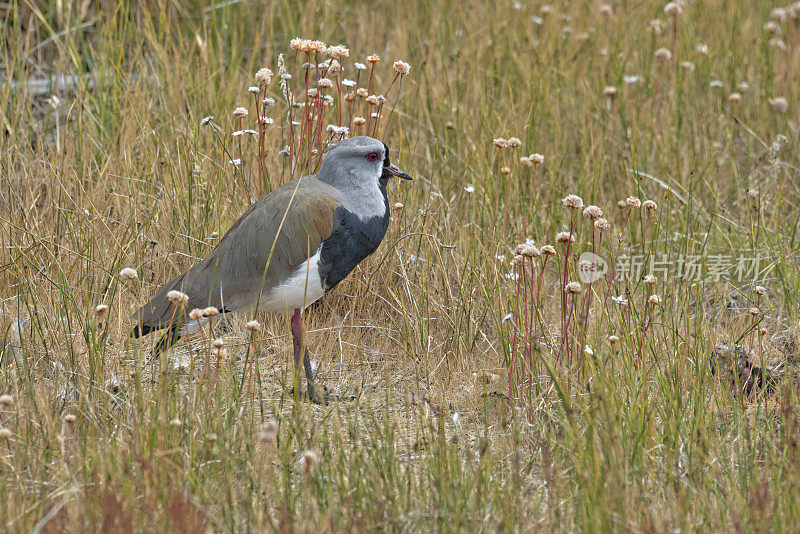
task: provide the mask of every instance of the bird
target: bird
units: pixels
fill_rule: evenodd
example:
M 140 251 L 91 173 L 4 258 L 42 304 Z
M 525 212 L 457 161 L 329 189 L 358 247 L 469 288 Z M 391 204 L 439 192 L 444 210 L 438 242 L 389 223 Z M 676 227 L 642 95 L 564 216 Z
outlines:
M 380 140 L 364 135 L 342 140 L 327 150 L 317 173 L 296 178 L 273 190 L 254 203 L 229 229 L 208 256 L 184 272 L 175 276 L 160 288 L 155 295 L 132 316 L 136 322 L 131 334 L 136 338 L 164 328 L 166 332 L 153 350 L 152 355 L 169 347 L 185 334 L 196 331 L 212 319 L 191 314 L 188 318 L 183 310 L 208 308 L 222 315 L 263 311 L 291 315 L 295 376 L 295 391 L 299 391 L 302 341 L 303 335 L 302 314 L 305 309 L 335 287 L 362 261 L 376 250 L 386 234 L 390 219 L 387 184 L 394 177 L 412 181 L 411 176 L 390 162 L 388 146 Z M 307 383 L 306 394 L 312 402 L 325 403 L 316 390 L 307 346 L 301 360 Z M 185 294 L 183 306 L 171 301 L 168 297 L 174 290 Z

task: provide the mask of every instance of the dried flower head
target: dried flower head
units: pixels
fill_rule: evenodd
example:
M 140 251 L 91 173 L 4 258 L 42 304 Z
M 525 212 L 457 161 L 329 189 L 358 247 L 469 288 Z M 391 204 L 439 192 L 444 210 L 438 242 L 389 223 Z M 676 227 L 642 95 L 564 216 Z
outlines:
M 13 405 L 14 403 L 14 399 L 12 395 L 8 394 L 2 394 L 4 395 L 0 395 L 0 406 L 7 408 L 8 407 Z
M 268 68 L 265 67 L 258 70 L 255 75 L 255 79 L 259 85 L 264 86 L 268 85 L 271 81 L 273 74 L 273 72 Z
M 214 118 L 214 116 L 205 116 L 200 122 L 200 126 L 206 126 L 211 123 L 211 122 Z
M 657 294 L 653 294 L 648 297 L 647 301 L 650 305 L 654 306 L 658 306 L 661 304 L 661 300 L 659 296 Z
M 641 201 L 639 198 L 631 196 L 632 197 L 627 197 L 625 202 L 628 207 L 635 208 L 640 208 L 641 206 Z
M 367 55 L 366 61 L 369 63 L 375 64 L 381 60 L 380 56 L 376 55 L 377 54 L 373 54 L 368 56 Z
M 611 99 L 615 98 L 617 93 L 617 90 L 615 86 L 606 86 L 603 91 L 603 96 L 604 96 Z
M 197 321 L 203 317 L 203 310 L 198 308 L 195 308 L 190 311 L 189 315 L 190 319 Z
M 674 17 L 678 16 L 682 13 L 682 9 L 681 5 L 677 2 L 670 2 L 665 5 L 664 9 L 664 13 L 669 16 Z
M 743 94 L 748 92 L 750 88 L 749 84 L 747 82 L 743 81 L 737 85 L 737 90 L 738 88 L 739 92 Z
M 761 312 L 760 311 L 758 308 L 754 307 L 753 307 L 749 309 L 748 312 L 751 316 L 755 317 L 759 316 Z
M 337 59 L 341 60 L 341 59 L 349 57 L 350 53 L 348 48 L 340 44 L 341 45 L 335 45 L 328 47 L 327 52 L 331 57 Z
M 189 299 L 188 295 L 180 291 L 176 290 L 172 290 L 167 293 L 167 299 L 171 302 L 183 306 L 187 304 Z
M 9 429 L 4 427 L 0 427 L 0 441 L 5 441 L 10 440 L 13 436 L 13 432 Z
M 728 102 L 732 104 L 736 104 L 740 103 L 742 99 L 742 95 L 741 94 L 737 92 L 732 92 L 728 97 Z
M 757 295 L 762 296 L 766 293 L 766 289 L 762 286 L 755 286 L 754 290 Z
M 381 95 L 370 95 L 364 100 L 369 104 L 375 106 L 380 105 L 381 101 L 379 97 Z
M 643 208 L 649 211 L 656 210 L 658 206 L 656 202 L 648 199 L 649 200 L 645 200 L 642 204 L 642 208 Z
M 258 437 L 258 441 L 266 445 L 273 446 L 277 445 L 277 436 L 278 424 L 273 420 L 271 419 L 262 423 Z
M 403 210 L 405 206 L 404 205 L 402 202 L 396 202 L 395 204 L 394 202 L 393 208 L 395 211 L 399 211 Z
M 510 174 L 511 172 L 511 168 L 507 166 L 503 166 L 500 170 L 500 173 L 506 175 Z
M 220 349 L 224 347 L 225 345 L 224 339 L 220 338 L 218 338 L 213 340 L 211 346 L 216 349 Z
M 788 103 L 787 99 L 781 96 L 776 97 L 768 99 L 769 102 L 774 111 L 780 113 L 785 113 L 788 109 Z
M 255 320 L 250 320 L 252 321 L 248 321 L 245 325 L 245 329 L 252 333 L 257 333 L 261 331 L 262 327 L 261 323 L 259 321 Z
M 618 336 L 614 335 L 609 335 L 607 338 L 607 339 L 612 346 L 620 341 L 620 339 Z
M 210 306 L 202 310 L 203 316 L 209 318 L 217 316 L 220 312 L 217 308 L 213 306 Z
M 507 146 L 510 148 L 516 148 L 521 146 L 521 142 L 520 138 L 512 137 L 507 140 Z
M 318 87 L 324 89 L 328 89 L 333 87 L 333 81 L 328 78 L 320 78 L 317 83 Z
M 788 16 L 787 9 L 779 7 L 771 9 L 770 15 L 771 19 L 777 23 L 782 23 L 786 21 Z M 797 4 L 791 7 L 794 9 Z
M 534 164 L 533 163 L 530 157 L 526 156 L 522 156 L 524 157 L 520 157 L 519 162 L 521 166 L 526 167 L 530 167 Z
M 300 460 L 300 466 L 304 474 L 308 474 L 313 468 L 318 461 L 318 457 L 316 453 L 312 450 L 304 451 Z
M 247 117 L 249 113 L 247 109 L 243 107 L 239 106 L 234 109 L 233 114 L 236 117 L 241 119 Z
M 694 72 L 695 68 L 695 64 L 693 62 L 689 61 L 682 61 L 678 64 L 682 69 L 688 72 Z
M 562 205 L 567 208 L 572 209 L 580 209 L 583 207 L 583 203 L 582 199 L 578 196 L 571 193 L 562 199 Z
M 248 92 L 255 95 L 259 95 L 261 91 L 259 87 L 255 86 L 252 86 L 248 88 Z
M 613 15 L 613 9 L 611 5 L 609 4 L 602 4 L 599 8 L 598 12 L 600 16 L 607 17 Z
M 562 244 L 575 242 L 575 237 L 573 233 L 567 232 L 559 232 L 556 236 L 556 242 Z
M 777 35 L 781 33 L 781 28 L 776 22 L 772 21 L 767 21 L 769 22 L 765 23 L 763 29 L 767 32 L 773 35 Z
M 554 255 L 557 253 L 556 252 L 555 248 L 551 245 L 543 245 L 540 250 L 542 254 L 546 256 L 550 255 Z
M 363 98 L 367 98 L 369 95 L 368 90 L 365 88 L 358 88 L 356 91 L 356 95 Z
M 536 164 L 542 164 L 544 161 L 544 157 L 542 154 L 534 153 L 529 156 L 532 162 Z
M 95 308 L 95 315 L 101 320 L 105 319 L 107 317 L 109 309 L 109 306 L 105 304 L 98 304 Z
M 136 270 L 129 267 L 127 267 L 120 270 L 119 275 L 120 279 L 125 280 L 134 280 L 138 279 L 138 274 Z
M 593 205 L 589 205 L 583 210 L 583 214 L 585 218 L 592 220 L 596 220 L 602 217 L 603 213 L 601 209 L 597 206 Z
M 658 48 L 655 53 L 655 57 L 659 60 L 663 61 L 667 61 L 671 60 L 672 56 L 672 52 L 666 48 Z
M 410 64 L 406 62 L 398 60 L 393 63 L 393 69 L 401 76 L 407 76 L 410 72 Z
M 504 149 L 508 147 L 508 142 L 505 138 L 499 137 L 493 139 L 493 143 L 497 148 Z
M 365 124 L 366 123 L 366 119 L 362 117 L 354 117 L 352 120 L 353 125 L 356 126 L 361 126 Z
M 357 70 L 366 70 L 366 66 L 364 63 L 356 62 L 354 64 L 354 69 Z
M 581 293 L 582 287 L 580 283 L 573 281 L 566 284 L 564 288 L 564 292 L 568 294 L 576 295 Z
M 608 230 L 610 228 L 610 224 L 608 220 L 604 218 L 601 217 L 594 221 L 594 228 L 600 231 L 601 232 Z
M 654 285 L 657 281 L 655 276 L 651 274 L 648 274 L 644 276 L 643 281 L 646 285 Z
M 525 245 L 520 253 L 523 257 L 532 258 L 541 256 L 541 251 L 536 247 L 532 245 Z

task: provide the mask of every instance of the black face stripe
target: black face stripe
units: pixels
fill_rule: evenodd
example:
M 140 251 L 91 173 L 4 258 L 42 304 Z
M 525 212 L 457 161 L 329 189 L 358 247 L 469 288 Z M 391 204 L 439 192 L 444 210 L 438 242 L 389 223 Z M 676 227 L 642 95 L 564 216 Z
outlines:
M 385 153 L 383 165 L 384 167 L 388 167 L 390 165 L 389 152 L 388 146 L 384 143 L 383 144 L 385 149 Z

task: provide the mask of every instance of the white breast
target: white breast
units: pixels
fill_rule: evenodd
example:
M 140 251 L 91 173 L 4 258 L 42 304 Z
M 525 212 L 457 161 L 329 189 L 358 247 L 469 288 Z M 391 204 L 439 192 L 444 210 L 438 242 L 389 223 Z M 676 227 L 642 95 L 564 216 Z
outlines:
M 259 303 L 259 311 L 291 314 L 297 309 L 303 310 L 317 300 L 322 297 L 325 292 L 323 288 L 319 273 L 319 265 L 321 250 L 321 246 L 313 256 L 305 262 L 281 284 L 271 290 L 264 300 Z

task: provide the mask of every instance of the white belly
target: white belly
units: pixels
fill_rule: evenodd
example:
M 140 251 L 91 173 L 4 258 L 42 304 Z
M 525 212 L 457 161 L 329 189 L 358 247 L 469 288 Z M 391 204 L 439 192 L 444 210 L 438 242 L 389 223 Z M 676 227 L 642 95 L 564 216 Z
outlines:
M 271 290 L 264 300 L 258 306 L 259 311 L 263 311 L 292 314 L 297 308 L 303 310 L 325 294 L 319 274 L 319 265 L 321 250 L 321 246 L 315 254 L 304 263 L 281 284 Z

